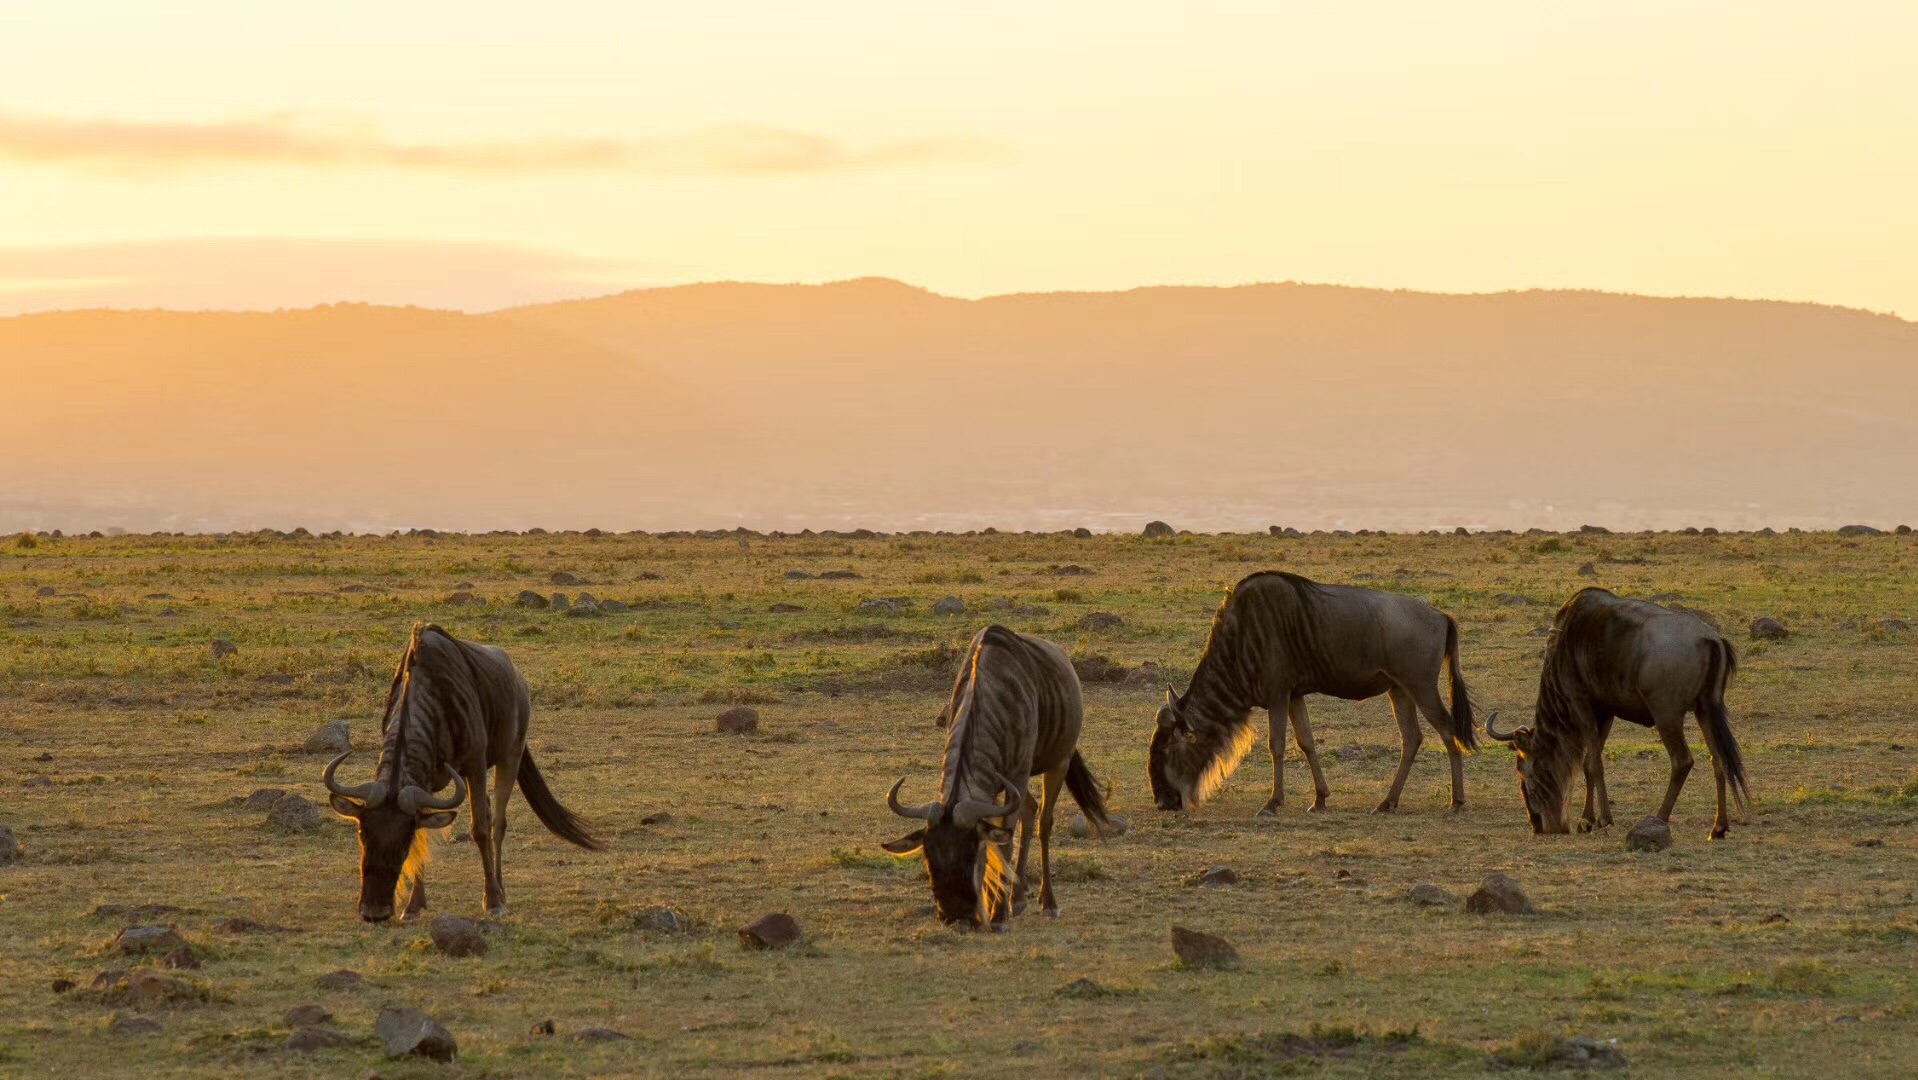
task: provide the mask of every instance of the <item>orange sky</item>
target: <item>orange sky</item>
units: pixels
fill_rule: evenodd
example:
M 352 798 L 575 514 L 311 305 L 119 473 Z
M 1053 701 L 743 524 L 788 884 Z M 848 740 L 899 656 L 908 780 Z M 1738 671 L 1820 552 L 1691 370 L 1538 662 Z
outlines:
M 333 3 L 324 7 L 205 1 L 68 0 L 8 11 L 0 53 L 0 312 L 101 304 L 247 308 L 354 298 L 477 308 L 695 279 L 819 280 L 883 273 L 950 293 L 1292 279 L 1469 292 L 1536 285 L 1813 300 L 1918 316 L 1918 63 L 1918 6 L 1907 3 L 1286 3 L 901 5 L 893 3 Z

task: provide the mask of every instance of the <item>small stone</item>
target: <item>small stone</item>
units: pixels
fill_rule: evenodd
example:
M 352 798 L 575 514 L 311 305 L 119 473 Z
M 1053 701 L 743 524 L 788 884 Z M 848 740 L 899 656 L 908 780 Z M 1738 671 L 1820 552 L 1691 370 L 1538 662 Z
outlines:
M 1672 840 L 1671 830 L 1668 823 L 1654 816 L 1647 816 L 1639 821 L 1627 834 L 1624 841 L 1626 850 L 1637 852 L 1656 852 L 1665 850 L 1671 846 Z
M 769 913 L 756 918 L 738 931 L 743 946 L 755 949 L 782 949 L 798 941 L 801 936 L 800 926 L 792 916 L 784 913 Z
M 767 610 L 771 613 L 792 613 L 803 612 L 805 608 L 799 605 L 781 602 L 770 605 Z
M 1217 887 L 1235 884 L 1240 880 L 1237 873 L 1228 866 L 1214 866 L 1194 876 L 1190 883 L 1196 886 L 1205 887 Z
M 35 593 L 36 597 L 51 597 L 57 595 L 57 590 L 51 586 L 42 586 L 37 589 Z
M 600 611 L 605 614 L 623 614 L 631 612 L 632 608 L 628 604 L 615 600 L 605 600 L 598 603 Z
M 932 613 L 939 615 L 963 615 L 966 610 L 964 602 L 956 596 L 947 596 L 935 602 L 932 606 Z
M 1421 883 L 1413 887 L 1407 895 L 1417 905 L 1431 907 L 1450 907 L 1458 902 L 1456 896 L 1449 891 L 1433 883 Z
M 434 918 L 429 929 L 431 939 L 440 952 L 455 957 L 484 956 L 488 949 L 488 945 L 480 931 L 478 925 L 471 920 L 451 915 L 442 914 Z
M 683 913 L 669 906 L 655 906 L 640 911 L 633 918 L 634 927 L 643 932 L 667 934 L 680 934 L 690 931 L 690 921 Z
M 241 800 L 240 805 L 242 809 L 255 810 L 265 810 L 270 808 L 288 793 L 284 790 L 276 788 L 260 788 L 255 790 Z
M 1559 1058 L 1575 1068 L 1595 1068 L 1600 1069 L 1625 1068 L 1627 1063 L 1623 1052 L 1613 1045 L 1593 1038 L 1579 1036 L 1565 1039 Z
M 17 861 L 24 856 L 24 849 L 17 839 L 9 826 L 0 825 L 0 866 L 8 865 Z
M 1182 966 L 1189 969 L 1229 969 L 1239 966 L 1239 957 L 1235 948 L 1222 937 L 1186 928 L 1175 924 L 1169 929 L 1172 948 Z
M 518 595 L 515 602 L 520 607 L 537 610 L 546 610 L 550 606 L 550 602 L 543 594 L 530 590 L 522 590 Z
M 716 729 L 719 733 L 736 734 L 752 734 L 758 732 L 759 716 L 755 709 L 747 706 L 738 706 L 726 710 L 718 715 L 715 720 Z
M 549 1018 L 531 1025 L 530 1033 L 536 1035 L 551 1036 L 556 1034 L 557 1026 L 553 1019 Z
M 479 600 L 471 591 L 461 590 L 453 593 L 446 598 L 444 602 L 450 606 L 462 607 L 476 604 Z
M 1128 820 L 1121 815 L 1108 814 L 1108 826 L 1101 830 L 1098 837 L 1093 836 L 1091 825 L 1083 813 L 1075 813 L 1068 823 L 1068 831 L 1072 837 L 1083 839 L 1111 839 L 1123 835 L 1129 827 Z
M 318 828 L 322 820 L 318 807 L 298 795 L 289 793 L 275 802 L 267 814 L 269 822 L 280 829 L 291 832 L 308 832 Z
M 53 786 L 53 782 L 50 777 L 43 775 L 37 775 L 28 778 L 21 783 L 21 787 L 34 788 L 49 787 Z
M 1871 838 L 1862 838 L 1853 841 L 1853 846 L 1861 848 L 1873 848 L 1882 847 L 1884 843 L 1883 839 L 1873 837 Z
M 108 1030 L 114 1034 L 125 1035 L 148 1035 L 159 1034 L 163 1027 L 156 1021 L 149 1018 L 134 1016 L 116 1016 L 108 1023 Z
M 821 580 L 858 580 L 861 575 L 850 569 L 827 570 L 817 575 Z
M 567 612 L 570 607 L 570 602 L 567 594 L 561 593 L 554 593 L 549 600 L 549 605 L 551 610 L 562 612 Z
M 47 763 L 53 761 L 53 755 L 49 752 L 43 751 L 32 758 L 33 761 L 40 763 Z
M 1860 536 L 1877 536 L 1884 535 L 1884 531 L 1871 526 L 1860 524 L 1853 524 L 1843 526 L 1837 529 L 1837 534 L 1845 537 Z
M 214 639 L 210 645 L 211 654 L 217 660 L 236 655 L 239 651 L 236 645 L 230 641 L 223 639 Z
M 572 573 L 564 571 L 558 571 L 549 576 L 550 584 L 564 586 L 577 586 L 583 584 L 582 580 Z
M 808 572 L 797 569 L 784 571 L 783 577 L 787 580 L 806 580 L 810 579 L 814 576 Z
M 315 987 L 326 990 L 349 990 L 361 988 L 365 983 L 364 978 L 356 972 L 345 969 L 339 969 L 314 978 Z
M 118 995 L 128 1004 L 142 1008 L 162 1007 L 185 1001 L 196 1000 L 199 996 L 197 991 L 189 984 L 175 976 L 148 969 L 132 971 Z
M 321 1027 L 308 1026 L 302 1027 L 290 1034 L 283 1045 L 285 1050 L 294 1053 L 309 1053 L 344 1047 L 352 1044 L 353 1040 L 341 1032 Z
M 898 600 L 890 598 L 872 598 L 861 601 L 858 607 L 858 613 L 868 615 L 889 615 L 896 616 L 903 613 L 903 606 Z
M 376 1021 L 376 1032 L 389 1058 L 420 1056 L 449 1063 L 457 1057 L 457 1044 L 453 1036 L 436 1020 L 420 1010 L 389 1005 L 381 1009 Z
M 1898 618 L 1880 618 L 1871 623 L 1872 628 L 1881 631 L 1906 631 L 1911 629 L 1911 623 L 1906 620 Z
M 1051 572 L 1057 576 L 1096 576 L 1096 572 L 1088 568 L 1075 564 L 1069 564 L 1054 568 Z
M 51 986 L 52 992 L 56 994 L 64 994 L 74 989 L 76 984 L 73 980 L 65 978 L 60 978 L 52 981 Z
M 1075 539 L 1090 539 L 1094 536 L 1090 529 L 1083 527 L 1078 527 L 1073 530 L 1072 534 Z
M 1089 977 L 1080 977 L 1059 987 L 1055 992 L 1057 996 L 1080 999 L 1102 998 L 1112 994 L 1108 989 Z
M 628 1036 L 616 1030 L 601 1026 L 583 1028 L 572 1036 L 573 1041 L 584 1043 L 622 1041 L 628 1040 Z
M 350 723 L 342 718 L 326 722 L 305 740 L 303 751 L 310 754 L 336 754 L 350 748 Z
M 1172 526 L 1163 521 L 1154 520 L 1146 524 L 1143 530 L 1143 536 L 1151 538 L 1173 537 L 1176 533 Z
M 1538 910 L 1515 881 L 1503 873 L 1493 873 L 1485 876 L 1479 889 L 1466 899 L 1464 909 L 1467 913 L 1478 914 L 1503 913 L 1508 914 L 1537 915 Z
M 641 824 L 651 826 L 672 824 L 674 817 L 669 811 L 659 811 L 642 817 Z
M 290 1028 L 306 1027 L 326 1023 L 333 1019 L 333 1014 L 321 1005 L 315 1004 L 304 1004 L 291 1008 L 283 1014 L 282 1021 Z
M 1598 576 L 1595 564 L 1591 562 L 1587 562 L 1580 565 L 1576 572 L 1578 576 L 1594 578 Z
M 588 593 L 581 593 L 568 611 L 569 615 L 577 617 L 592 617 L 600 614 L 600 605 L 597 599 Z
M 245 917 L 232 916 L 218 919 L 211 925 L 212 932 L 234 935 L 240 935 L 270 932 L 272 928 Z
M 1119 616 L 1113 613 L 1101 611 L 1094 611 L 1081 617 L 1077 624 L 1079 629 L 1089 631 L 1102 631 L 1114 629 L 1124 626 L 1124 620 Z
M 1767 617 L 1754 618 L 1750 625 L 1750 637 L 1754 640 L 1783 640 L 1789 637 L 1789 630 L 1777 619 Z
M 110 944 L 109 951 L 123 955 L 141 955 L 166 952 L 185 945 L 184 941 L 172 927 L 154 924 L 128 926 L 118 933 Z
M 199 954 L 189 945 L 183 945 L 164 954 L 160 961 L 162 967 L 177 970 L 197 970 L 202 966 Z

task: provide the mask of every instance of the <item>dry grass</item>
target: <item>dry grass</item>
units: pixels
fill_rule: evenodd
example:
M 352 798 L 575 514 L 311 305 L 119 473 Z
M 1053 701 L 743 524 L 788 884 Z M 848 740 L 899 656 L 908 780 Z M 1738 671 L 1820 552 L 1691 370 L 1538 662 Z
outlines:
M 1647 1075 L 1884 1074 L 1917 1057 L 1918 639 L 1873 621 L 1918 616 L 1918 539 L 1815 536 L 1314 537 L 757 539 L 543 536 L 439 539 L 41 538 L 0 552 L 0 816 L 27 848 L 0 876 L 0 1073 L 515 1075 L 699 1072 L 972 1075 L 998 1069 L 1191 1075 L 1475 1075 L 1562 1035 L 1612 1039 Z M 1730 701 L 1759 802 L 1728 842 L 1708 843 L 1710 773 L 1700 767 L 1679 806 L 1671 852 L 1628 856 L 1620 835 L 1530 837 L 1501 747 L 1468 759 L 1468 809 L 1451 816 L 1433 738 L 1395 817 L 1368 814 L 1391 776 L 1396 738 L 1386 703 L 1313 702 L 1328 771 L 1331 811 L 1252 821 L 1271 778 L 1263 742 L 1210 806 L 1186 818 L 1151 810 L 1142 762 L 1156 689 L 1090 686 L 1085 752 L 1133 828 L 1115 841 L 1076 841 L 1058 831 L 1060 921 L 1021 917 L 1007 935 L 960 935 L 927 918 L 922 874 L 877 850 L 905 826 L 886 812 L 882 793 L 903 772 L 911 795 L 932 789 L 942 733 L 934 726 L 955 646 L 994 619 L 1087 652 L 1077 620 L 1095 609 L 1123 616 L 1095 645 L 1112 661 L 1189 672 L 1222 589 L 1257 565 L 1425 595 L 1461 618 L 1467 670 L 1483 707 L 1527 714 L 1549 605 L 1585 583 L 1584 562 L 1622 593 L 1668 593 L 1721 619 L 1745 655 Z M 532 745 L 560 798 L 598 823 L 612 850 L 589 855 L 547 836 L 516 798 L 505 871 L 512 907 L 484 960 L 439 957 L 417 927 L 364 927 L 354 919 L 355 844 L 343 822 L 291 836 L 229 801 L 270 785 L 318 799 L 321 759 L 298 748 L 322 720 L 349 717 L 362 748 L 408 626 L 421 617 L 509 648 L 537 689 Z M 205 951 L 201 1000 L 153 1011 L 159 1036 L 108 1035 L 113 1006 L 85 993 L 125 917 L 87 917 L 109 903 L 175 905 L 167 920 Z M 428 1007 L 460 1037 L 458 1066 L 392 1066 L 370 1036 L 383 1001 Z M 1622 826 L 1654 807 L 1667 771 L 1655 738 L 1622 724 L 1612 743 L 1611 787 Z M 1465 894 L 1491 870 L 1513 874 L 1545 911 L 1537 919 L 1476 918 L 1403 899 L 1422 880 Z M 564 569 L 634 612 L 594 619 L 518 609 L 510 599 Z M 470 846 L 447 843 L 430 867 L 435 910 L 478 915 L 480 872 Z M 1228 936 L 1245 960 L 1232 972 L 1176 971 L 1166 938 L 1172 921 Z M 305 1057 L 282 1051 L 284 1010 L 322 1002 L 357 1044 Z M 773 909 L 797 915 L 808 939 L 784 953 L 742 952 L 734 929 Z M 732 702 L 757 703 L 761 736 L 714 735 L 711 716 Z M 1741 627 L 1763 613 L 1794 629 L 1785 642 L 1746 643 Z M 673 905 L 690 933 L 636 930 L 639 911 Z M 368 976 L 365 990 L 319 991 L 313 978 L 342 967 Z M 1235 867 L 1241 882 L 1212 890 L 1182 883 L 1214 863 Z M 231 915 L 295 932 L 226 936 L 211 924 Z M 632 1041 L 578 1045 L 566 1035 L 592 1024 L 624 1030 Z M 910 597 L 899 616 L 855 616 L 861 598 Z M 849 568 L 860 578 L 789 580 L 784 572 Z M 947 593 L 967 602 L 964 618 L 930 614 Z M 443 604 L 465 582 L 487 605 Z M 1054 566 L 1094 569 L 1062 590 Z M 1288 792 L 1308 790 L 1295 750 Z M 213 638 L 240 648 L 216 661 Z

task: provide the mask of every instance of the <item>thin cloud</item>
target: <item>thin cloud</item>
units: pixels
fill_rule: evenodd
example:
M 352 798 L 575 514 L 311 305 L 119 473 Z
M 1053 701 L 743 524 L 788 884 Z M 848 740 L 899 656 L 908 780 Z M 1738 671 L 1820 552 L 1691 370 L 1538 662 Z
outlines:
M 368 123 L 320 125 L 291 113 L 217 122 L 134 122 L 0 113 L 0 158 L 35 164 L 74 165 L 127 170 L 174 169 L 239 164 L 314 167 L 370 167 L 497 173 L 591 170 L 623 170 L 665 175 L 782 175 L 983 160 L 997 155 L 991 144 L 965 139 L 912 139 L 855 146 L 818 133 L 753 125 L 718 126 L 683 134 L 624 140 L 604 138 L 554 138 L 428 143 L 393 140 Z

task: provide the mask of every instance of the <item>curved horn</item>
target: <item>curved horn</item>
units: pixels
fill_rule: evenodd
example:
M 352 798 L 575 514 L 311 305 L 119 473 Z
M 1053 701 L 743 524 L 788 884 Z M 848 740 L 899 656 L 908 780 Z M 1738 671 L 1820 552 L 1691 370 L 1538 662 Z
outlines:
M 1496 730 L 1494 725 L 1499 714 L 1496 710 L 1485 720 L 1485 729 L 1487 736 L 1495 740 L 1508 743 L 1515 741 L 1515 733 L 1501 733 Z
M 343 786 L 334 779 L 336 770 L 351 753 L 350 749 L 336 756 L 324 769 L 322 779 L 326 788 L 333 794 L 360 802 L 370 809 L 383 803 L 386 795 L 385 785 L 377 779 L 354 787 Z
M 898 794 L 906 778 L 902 776 L 888 792 L 887 803 L 890 810 L 899 816 L 914 819 L 933 821 L 939 817 L 943 806 L 936 800 L 918 807 L 910 808 L 902 806 L 898 800 Z
M 416 785 L 406 785 L 399 793 L 398 807 L 406 814 L 415 815 L 424 810 L 451 810 L 461 805 L 467 797 L 467 785 L 455 771 L 452 775 L 454 791 L 450 797 L 441 798 Z
M 978 799 L 968 799 L 961 802 L 953 814 L 954 823 L 963 828 L 969 828 L 984 820 L 1009 818 L 1018 813 L 1026 793 L 1001 775 L 999 779 L 1005 791 L 1007 802 L 1000 804 Z

